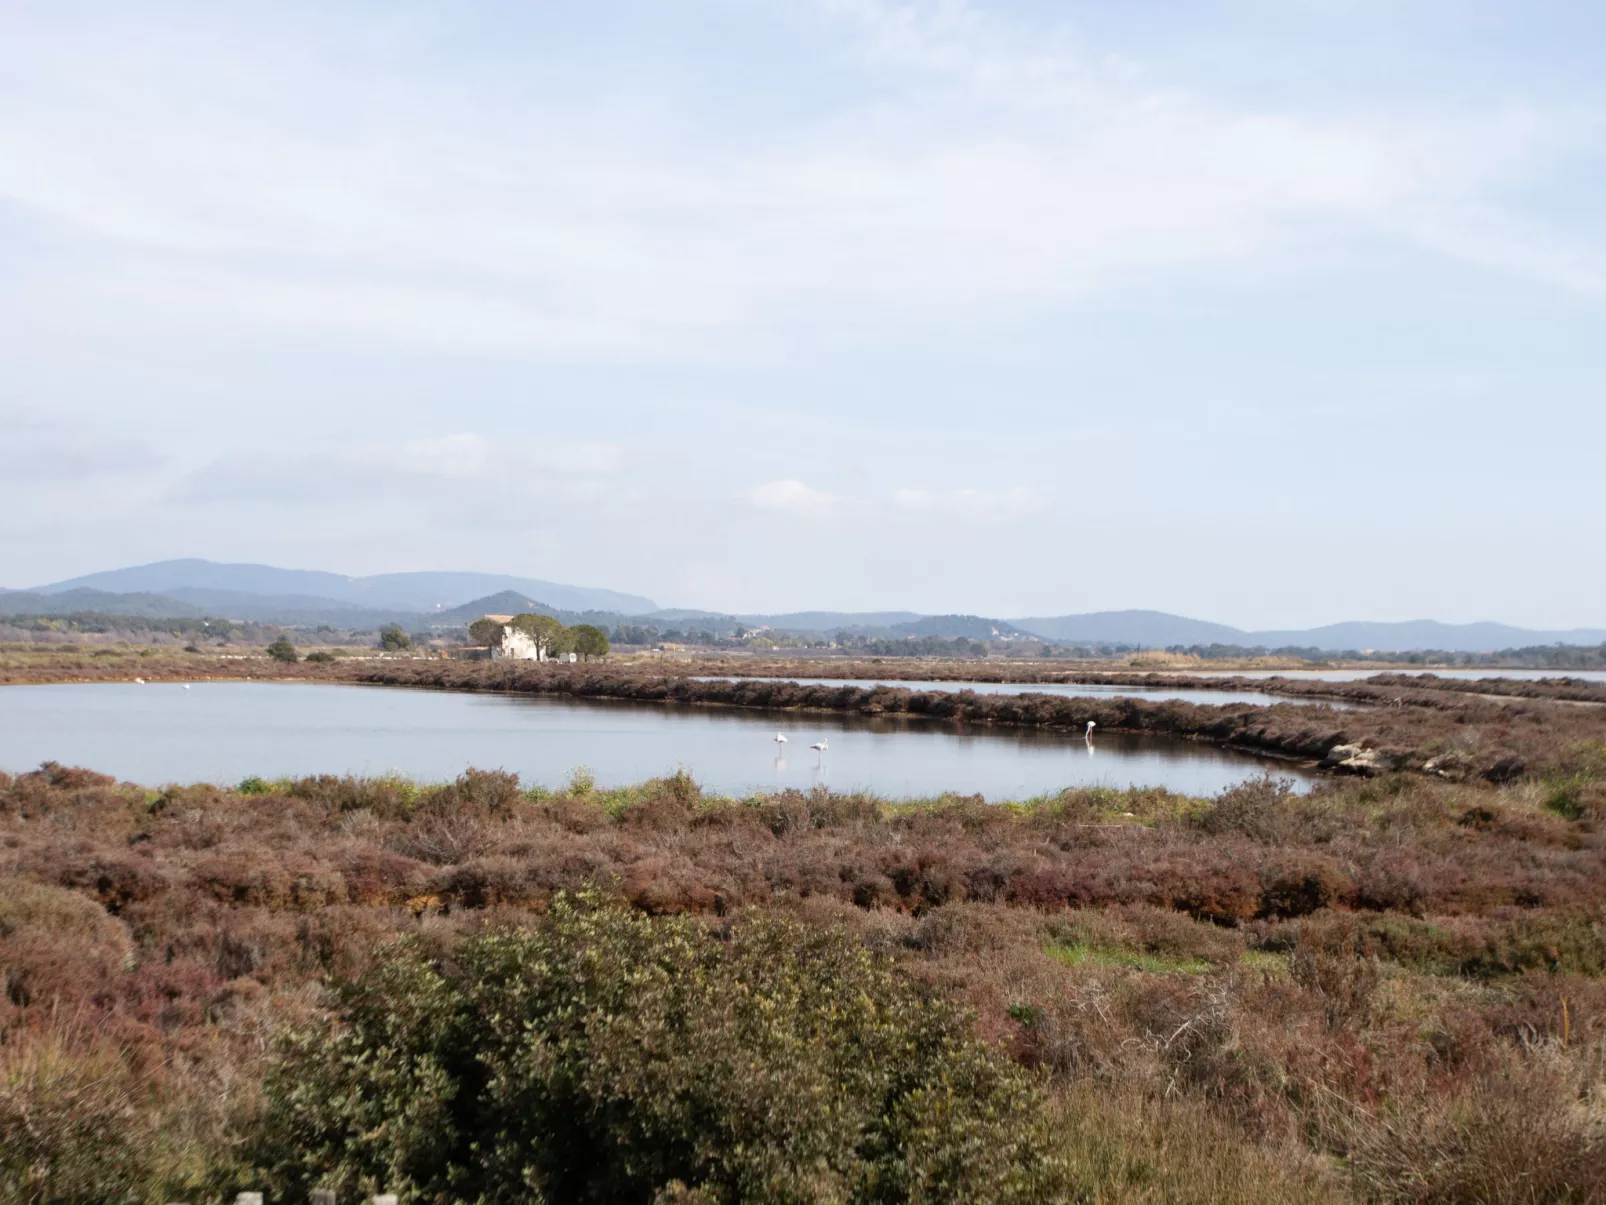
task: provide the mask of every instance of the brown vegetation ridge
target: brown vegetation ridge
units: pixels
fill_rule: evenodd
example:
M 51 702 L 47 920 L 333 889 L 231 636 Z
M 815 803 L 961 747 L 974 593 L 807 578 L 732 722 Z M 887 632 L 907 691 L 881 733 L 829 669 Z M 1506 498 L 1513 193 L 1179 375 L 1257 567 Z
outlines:
M 1606 752 L 1597 748 L 1563 792 L 1531 782 L 1498 787 L 1409 776 L 1327 782 L 1305 797 L 1267 780 L 1199 801 L 1157 791 L 1076 790 L 1029 806 L 991 806 L 958 797 L 897 806 L 859 795 L 789 793 L 740 801 L 706 797 L 684 775 L 604 794 L 582 779 L 560 792 L 522 791 L 514 775 L 475 771 L 444 787 L 335 777 L 151 790 L 51 764 L 0 785 L 0 1202 L 107 1199 L 218 1200 L 253 1183 L 244 1164 L 263 1112 L 262 1079 L 275 1034 L 314 1023 L 334 1006 L 324 985 L 365 975 L 388 940 L 404 934 L 441 953 L 488 927 L 532 924 L 558 893 L 591 890 L 643 914 L 698 916 L 722 931 L 758 910 L 847 931 L 935 993 L 972 1009 L 976 1031 L 1041 1080 L 1048 1127 L 1082 1202 L 1602 1201 L 1606 1196 Z
M 147 681 L 191 682 L 213 679 L 340 680 L 343 672 L 358 664 L 381 664 L 414 655 L 380 653 L 374 650 L 340 651 L 337 661 L 284 663 L 267 656 L 262 648 L 230 648 L 226 651 L 211 648 L 199 653 L 188 653 L 175 649 L 125 645 L 103 646 L 59 645 L 40 646 L 0 645 L 0 685 L 15 685 L 126 681 L 141 677 Z
M 1606 703 L 1606 683 L 1569 677 L 1563 671 L 1543 679 L 1441 677 L 1428 672 L 1419 675 L 1361 666 L 1374 672 L 1359 681 L 1335 681 L 1293 676 L 1258 678 L 1180 672 L 1065 668 L 1063 662 L 979 662 L 973 659 L 925 659 L 908 663 L 866 660 L 826 661 L 783 659 L 710 658 L 675 667 L 688 675 L 740 678 L 826 678 L 869 681 L 966 681 L 979 683 L 1126 686 L 1136 689 L 1199 689 L 1283 694 L 1295 699 L 1332 700 L 1388 705 L 1397 701 L 1431 703 L 1435 697 L 1458 693 L 1524 698 Z

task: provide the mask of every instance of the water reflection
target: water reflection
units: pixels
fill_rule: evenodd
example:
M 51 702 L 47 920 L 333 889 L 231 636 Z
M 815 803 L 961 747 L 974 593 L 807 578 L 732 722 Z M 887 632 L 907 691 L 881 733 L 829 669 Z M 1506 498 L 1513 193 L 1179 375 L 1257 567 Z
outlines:
M 1080 784 L 1159 786 L 1204 795 L 1268 770 L 1300 779 L 1282 764 L 1187 741 L 1099 731 L 1095 740 L 1034 730 L 967 726 L 916 717 L 776 712 L 593 700 L 415 691 L 360 686 L 229 682 L 196 684 L 193 690 L 121 684 L 13 686 L 0 689 L 0 768 L 16 773 L 48 760 L 81 765 L 147 784 L 181 781 L 234 782 L 245 776 L 399 772 L 421 780 L 448 780 L 469 766 L 515 770 L 527 784 L 562 785 L 576 766 L 589 766 L 603 787 L 636 782 L 685 767 L 709 790 L 734 793 L 829 784 L 836 789 L 865 789 L 891 797 L 917 797 L 951 791 L 996 799 L 1026 797 Z M 776 741 L 779 720 L 814 755 L 789 759 L 789 741 Z

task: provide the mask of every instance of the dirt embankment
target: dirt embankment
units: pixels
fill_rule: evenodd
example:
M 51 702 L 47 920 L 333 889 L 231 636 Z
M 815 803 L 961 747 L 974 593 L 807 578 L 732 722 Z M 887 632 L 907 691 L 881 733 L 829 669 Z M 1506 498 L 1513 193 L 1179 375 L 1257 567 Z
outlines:
M 1491 697 L 1530 699 L 1606 704 L 1606 683 L 1562 675 L 1536 680 L 1496 678 L 1442 678 L 1431 675 L 1383 674 L 1368 680 L 1375 688 L 1385 691 L 1409 690 L 1419 694 L 1472 694 Z
M 357 668 L 395 663 L 397 655 L 345 653 L 328 662 L 299 661 L 294 663 L 276 661 L 257 650 L 189 654 L 178 651 L 145 652 L 129 648 L 85 650 L 70 646 L 41 652 L 11 648 L 0 649 L 0 685 L 34 685 L 85 682 L 194 682 L 210 680 L 342 680 Z

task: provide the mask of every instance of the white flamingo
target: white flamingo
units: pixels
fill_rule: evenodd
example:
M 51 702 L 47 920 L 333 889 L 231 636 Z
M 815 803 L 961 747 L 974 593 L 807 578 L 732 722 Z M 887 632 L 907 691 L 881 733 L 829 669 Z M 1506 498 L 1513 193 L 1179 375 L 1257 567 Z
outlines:
M 135 684 L 145 684 L 145 679 L 137 677 L 133 680 Z
M 1096 727 L 1096 721 L 1089 720 L 1087 723 L 1085 733 L 1085 739 L 1091 742 L 1094 728 Z
M 824 753 L 829 749 L 828 739 L 822 738 L 819 742 L 810 745 L 809 748 L 817 753 L 819 760 L 819 764 L 823 766 L 823 759 Z
M 777 746 L 777 752 L 781 753 L 785 751 L 779 747 L 788 743 L 788 738 L 783 734 L 777 733 L 773 739 Z

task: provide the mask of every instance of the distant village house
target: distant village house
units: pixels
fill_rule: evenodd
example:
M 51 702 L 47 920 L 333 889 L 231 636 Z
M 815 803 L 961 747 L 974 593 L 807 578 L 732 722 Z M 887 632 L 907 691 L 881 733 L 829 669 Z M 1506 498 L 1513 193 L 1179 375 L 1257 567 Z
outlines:
M 487 656 L 492 660 L 516 660 L 577 662 L 579 658 L 575 652 L 550 654 L 546 643 L 530 632 L 513 625 L 515 616 L 510 615 L 490 614 L 482 618 L 502 625 L 501 642 L 490 644 L 481 655 Z

